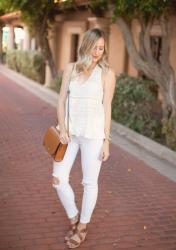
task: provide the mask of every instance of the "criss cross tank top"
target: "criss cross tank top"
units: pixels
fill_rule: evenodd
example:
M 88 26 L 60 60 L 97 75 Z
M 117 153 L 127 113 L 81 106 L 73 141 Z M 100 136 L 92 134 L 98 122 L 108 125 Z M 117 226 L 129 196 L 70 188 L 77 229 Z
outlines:
M 88 138 L 105 138 L 104 127 L 104 114 L 103 97 L 102 74 L 102 68 L 97 64 L 87 79 L 83 83 L 79 83 L 78 77 L 76 77 L 70 81 L 69 89 L 70 93 L 69 98 L 69 130 L 71 135 L 82 136 Z M 68 97 L 66 103 L 66 115 L 65 122 L 67 119 L 67 107 Z

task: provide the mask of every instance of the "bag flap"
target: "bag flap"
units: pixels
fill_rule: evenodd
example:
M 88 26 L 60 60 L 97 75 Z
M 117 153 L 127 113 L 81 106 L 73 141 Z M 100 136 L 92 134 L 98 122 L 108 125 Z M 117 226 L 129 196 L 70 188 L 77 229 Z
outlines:
M 50 155 L 54 155 L 60 143 L 59 132 L 56 128 L 52 126 L 48 129 L 47 130 L 44 136 L 43 143 L 43 144 L 47 151 Z

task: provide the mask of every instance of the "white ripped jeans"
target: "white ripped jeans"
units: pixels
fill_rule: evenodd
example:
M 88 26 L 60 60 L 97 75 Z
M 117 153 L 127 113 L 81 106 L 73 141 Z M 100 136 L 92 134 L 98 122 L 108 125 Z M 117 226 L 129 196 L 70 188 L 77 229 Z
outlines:
M 53 186 L 56 190 L 59 198 L 66 211 L 67 215 L 70 219 L 74 217 L 78 214 L 78 210 L 75 201 L 74 193 L 69 183 L 69 178 L 70 172 L 79 149 L 80 147 L 81 155 L 81 163 L 82 167 L 83 177 L 82 183 L 84 188 L 81 211 L 80 216 L 80 223 L 89 223 L 94 209 L 96 204 L 98 192 L 98 178 L 102 162 L 100 158 L 100 155 L 103 143 L 103 139 L 89 139 L 84 137 L 78 136 L 73 136 L 72 134 L 72 138 L 68 145 L 64 158 L 61 162 L 54 162 L 53 167 L 53 171 L 52 175 L 58 179 L 58 184 L 53 184 Z

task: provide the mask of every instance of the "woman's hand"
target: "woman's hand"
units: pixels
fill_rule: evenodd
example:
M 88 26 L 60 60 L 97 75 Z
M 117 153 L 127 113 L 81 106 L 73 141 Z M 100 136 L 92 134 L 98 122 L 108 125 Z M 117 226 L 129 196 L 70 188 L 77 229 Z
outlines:
M 67 129 L 61 129 L 60 132 L 60 140 L 62 144 L 67 144 L 71 141 L 71 137 L 66 130 Z
M 101 153 L 101 157 L 100 155 L 102 161 L 106 161 L 109 157 L 110 153 L 109 155 L 109 141 L 108 140 L 104 140 Z

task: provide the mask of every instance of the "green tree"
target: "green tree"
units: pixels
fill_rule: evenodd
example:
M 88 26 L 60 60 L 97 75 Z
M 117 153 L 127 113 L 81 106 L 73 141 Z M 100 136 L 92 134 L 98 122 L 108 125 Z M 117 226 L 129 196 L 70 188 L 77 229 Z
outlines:
M 118 26 L 123 36 L 128 52 L 133 63 L 137 70 L 144 73 L 148 78 L 156 81 L 159 86 L 161 92 L 164 99 L 163 106 L 163 112 L 164 116 L 168 117 L 176 115 L 176 83 L 174 70 L 170 64 L 169 58 L 170 52 L 170 31 L 171 31 L 169 15 L 175 6 L 175 2 L 171 0 L 116 0 L 112 1 L 100 0 L 92 0 L 92 9 L 95 10 L 99 7 L 100 9 L 105 10 L 109 9 L 112 13 L 113 20 Z M 150 32 L 153 25 L 156 20 L 160 23 L 162 34 L 162 40 L 161 57 L 159 62 L 155 59 L 151 49 L 150 36 Z M 133 36 L 131 32 L 131 21 L 134 19 L 138 20 L 141 28 L 139 39 L 140 49 L 137 49 Z M 93 12 L 96 14 L 96 11 Z
M 175 72 L 169 61 L 170 54 L 171 28 L 172 30 L 171 23 L 170 14 L 174 14 L 176 7 L 176 0 L 102 0 L 91 0 L 91 8 L 94 14 L 98 16 L 103 16 L 108 9 L 112 14 L 112 20 L 116 23 L 122 34 L 129 55 L 133 64 L 138 71 L 143 73 L 150 79 L 154 80 L 158 85 L 160 91 L 163 97 L 162 107 L 163 113 L 163 117 L 164 133 L 171 133 L 170 138 L 172 137 L 172 145 L 176 144 L 176 136 L 174 136 L 174 130 L 176 133 L 176 79 Z M 150 37 L 152 25 L 156 22 L 160 24 L 162 36 L 162 41 L 161 56 L 159 61 L 153 56 Z M 131 30 L 131 24 L 133 19 L 136 19 L 140 25 L 139 46 L 139 50 L 136 46 Z
M 49 65 L 51 71 L 52 79 L 56 78 L 57 74 L 57 70 L 52 55 L 48 40 L 48 33 L 50 26 L 51 22 L 52 23 L 56 5 L 55 4 L 54 0 L 39 0 L 35 1 L 27 0 L 1 0 L 1 8 L 5 12 L 11 12 L 16 10 L 20 10 L 22 14 L 22 19 L 28 26 L 32 34 L 35 36 L 44 56 L 46 61 Z

